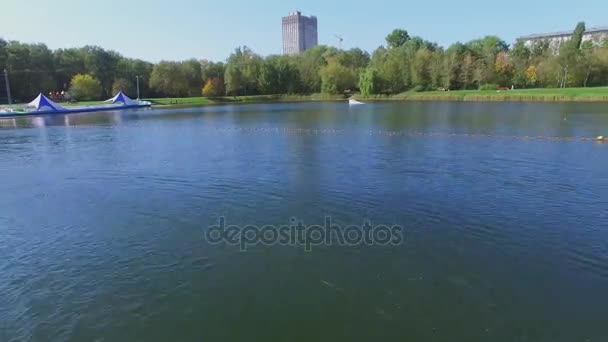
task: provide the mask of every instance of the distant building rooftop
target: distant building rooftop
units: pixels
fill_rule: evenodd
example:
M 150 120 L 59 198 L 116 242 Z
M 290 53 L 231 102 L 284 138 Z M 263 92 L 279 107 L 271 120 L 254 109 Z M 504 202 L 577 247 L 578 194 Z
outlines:
M 569 36 L 573 34 L 575 30 L 571 30 L 567 31 L 564 31 L 547 33 L 533 34 L 517 38 L 517 40 L 530 40 L 548 38 L 556 37 Z M 599 27 L 592 27 L 586 29 L 585 34 L 608 32 L 608 26 L 603 26 Z
M 303 16 L 301 12 L 299 11 L 293 11 L 295 12 L 290 12 L 288 16 Z M 316 18 L 316 16 L 314 15 L 310 15 L 309 18 Z

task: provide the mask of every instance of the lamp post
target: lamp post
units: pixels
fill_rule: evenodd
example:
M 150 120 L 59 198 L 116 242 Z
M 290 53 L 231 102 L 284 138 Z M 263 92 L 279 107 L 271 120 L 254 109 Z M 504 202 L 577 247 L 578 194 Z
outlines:
M 139 81 L 141 77 L 142 76 L 137 75 L 136 77 L 137 91 L 137 100 L 141 99 L 140 98 L 140 88 Z
M 6 68 L 4 69 L 5 83 L 6 89 L 8 101 L 8 104 L 11 105 L 12 103 L 12 99 L 11 95 L 9 78 L 8 74 L 8 70 Z

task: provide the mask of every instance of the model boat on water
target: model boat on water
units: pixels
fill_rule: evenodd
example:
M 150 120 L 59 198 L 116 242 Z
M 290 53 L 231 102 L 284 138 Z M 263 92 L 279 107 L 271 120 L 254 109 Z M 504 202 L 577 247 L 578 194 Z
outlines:
M 147 101 L 132 100 L 120 91 L 115 97 L 105 101 L 109 104 L 102 105 L 82 106 L 76 106 L 64 107 L 56 103 L 49 99 L 44 95 L 40 94 L 33 101 L 29 103 L 22 109 L 12 109 L 0 110 L 0 117 L 12 117 L 34 115 L 63 114 L 92 112 L 121 110 L 125 109 L 150 107 L 151 103 Z
M 351 98 L 348 102 L 349 102 L 349 105 L 361 105 L 365 103 L 358 101 Z

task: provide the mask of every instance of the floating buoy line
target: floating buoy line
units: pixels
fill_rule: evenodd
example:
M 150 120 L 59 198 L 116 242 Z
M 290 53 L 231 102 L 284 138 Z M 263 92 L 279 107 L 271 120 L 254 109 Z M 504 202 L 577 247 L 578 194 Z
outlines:
M 549 141 L 572 142 L 604 142 L 608 143 L 608 136 L 586 137 L 582 137 L 570 136 L 566 137 L 556 136 L 528 136 L 500 135 L 477 133 L 452 133 L 440 132 L 408 131 L 375 130 L 369 130 L 366 135 L 374 136 L 395 137 L 418 137 L 476 139 L 484 138 L 485 139 L 515 140 L 530 141 Z M 342 129 L 337 129 L 327 128 L 323 129 L 305 128 L 268 128 L 262 127 L 260 128 L 217 128 L 216 132 L 251 134 L 278 134 L 301 135 L 341 135 L 349 133 L 356 133 L 356 131 L 349 131 Z

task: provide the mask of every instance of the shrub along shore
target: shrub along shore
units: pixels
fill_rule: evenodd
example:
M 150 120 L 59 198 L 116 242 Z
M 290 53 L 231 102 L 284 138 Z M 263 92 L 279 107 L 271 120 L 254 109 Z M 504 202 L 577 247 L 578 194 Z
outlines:
M 598 87 L 596 88 L 555 88 L 533 89 L 509 90 L 470 90 L 448 91 L 410 92 L 395 95 L 387 96 L 378 95 L 361 97 L 362 99 L 373 100 L 427 100 L 431 101 L 435 100 L 440 101 L 493 101 L 548 102 L 608 102 L 608 87 Z
M 473 90 L 451 91 L 407 92 L 395 95 L 374 95 L 364 96 L 358 93 L 352 96 L 356 99 L 366 101 L 502 101 L 525 102 L 608 102 L 608 87 L 599 87 L 595 88 L 559 88 L 537 89 L 507 90 L 500 91 L 496 90 Z M 333 101 L 346 101 L 347 95 L 312 94 L 310 95 L 265 95 L 210 98 L 204 97 L 164 98 L 147 99 L 157 106 L 178 107 L 248 103 L 298 102 Z

